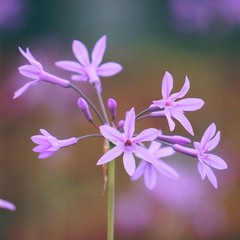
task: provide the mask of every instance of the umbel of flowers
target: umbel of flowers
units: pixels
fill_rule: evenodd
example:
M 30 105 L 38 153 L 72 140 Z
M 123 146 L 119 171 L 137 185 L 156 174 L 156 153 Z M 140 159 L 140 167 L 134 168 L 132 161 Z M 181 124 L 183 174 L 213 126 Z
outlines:
M 143 176 L 146 187 L 151 190 L 157 185 L 157 175 L 161 174 L 169 178 L 177 179 L 179 176 L 176 170 L 171 166 L 164 162 L 163 158 L 171 156 L 177 152 L 190 156 L 197 161 L 198 170 L 202 179 L 207 177 L 213 186 L 217 189 L 217 180 L 212 168 L 219 169 L 226 169 L 227 165 L 223 159 L 209 152 L 217 146 L 220 140 L 220 130 L 218 132 L 215 124 L 211 123 L 204 133 L 200 141 L 194 141 L 191 148 L 191 140 L 186 137 L 173 134 L 163 134 L 161 129 L 152 128 L 150 127 L 139 133 L 135 131 L 135 125 L 139 119 L 156 118 L 165 118 L 168 123 L 170 132 L 174 132 L 176 120 L 185 128 L 187 132 L 193 136 L 194 132 L 191 124 L 185 114 L 186 112 L 199 110 L 204 105 L 204 101 L 198 98 L 184 98 L 190 88 L 190 82 L 187 76 L 180 91 L 172 94 L 173 86 L 173 77 L 169 72 L 165 72 L 162 83 L 162 88 L 160 99 L 152 101 L 147 108 L 142 110 L 140 113 L 136 113 L 134 107 L 126 111 L 125 117 L 116 122 L 117 112 L 117 103 L 113 98 L 109 98 L 105 105 L 102 96 L 102 90 L 101 77 L 109 77 L 118 73 L 123 69 L 120 64 L 113 62 L 102 63 L 103 58 L 106 48 L 106 43 L 107 37 L 103 36 L 96 43 L 90 55 L 85 45 L 78 40 L 74 40 L 72 44 L 72 50 L 76 60 L 64 60 L 55 62 L 56 66 L 73 73 L 70 80 L 59 77 L 45 71 L 41 63 L 35 59 L 28 48 L 24 52 L 20 47 L 19 49 L 22 55 L 28 60 L 28 64 L 19 67 L 19 71 L 23 76 L 32 79 L 14 93 L 14 98 L 19 97 L 31 87 L 41 81 L 51 83 L 66 88 L 70 88 L 79 94 L 79 98 L 76 103 L 86 118 L 86 120 L 96 128 L 96 133 L 59 140 L 44 129 L 40 129 L 41 134 L 33 136 L 31 139 L 37 146 L 32 149 L 38 153 L 40 159 L 50 157 L 62 148 L 73 145 L 86 138 L 95 137 L 104 138 L 107 145 L 107 149 L 102 156 L 99 152 L 99 159 L 95 161 L 97 165 L 106 165 L 108 162 L 108 239 L 113 239 L 114 199 L 114 163 L 117 158 L 121 156 L 125 170 L 132 180 L 136 180 Z M 95 89 L 100 105 L 99 110 L 77 84 L 82 81 L 90 83 Z M 100 121 L 100 126 L 95 122 L 97 117 Z

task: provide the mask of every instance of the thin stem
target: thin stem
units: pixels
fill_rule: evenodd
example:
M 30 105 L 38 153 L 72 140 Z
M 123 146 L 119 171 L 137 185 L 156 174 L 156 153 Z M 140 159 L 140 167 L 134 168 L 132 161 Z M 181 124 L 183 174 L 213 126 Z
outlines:
M 78 88 L 75 85 L 71 84 L 70 83 L 70 87 L 74 89 L 75 91 L 79 93 L 80 96 L 86 100 L 89 105 L 90 105 L 98 117 L 102 124 L 105 124 L 105 122 L 103 118 L 97 109 L 89 98 Z
M 96 90 L 98 97 L 99 101 L 102 111 L 104 117 L 106 122 L 109 124 L 110 124 L 110 122 L 107 115 L 104 103 L 103 102 L 102 96 L 100 92 L 97 88 L 98 87 L 94 87 L 96 88 Z
M 107 240 L 114 240 L 114 218 L 115 200 L 115 160 L 114 160 L 110 162 L 109 161 L 108 168 L 108 219 Z
M 85 135 L 77 138 L 78 140 L 78 141 L 86 138 L 95 137 L 104 137 L 100 134 L 87 134 L 89 135 Z
M 136 120 L 140 118 L 141 116 L 149 111 L 149 108 L 148 108 L 144 110 L 143 111 L 136 115 Z M 149 116 L 148 114 L 147 116 Z

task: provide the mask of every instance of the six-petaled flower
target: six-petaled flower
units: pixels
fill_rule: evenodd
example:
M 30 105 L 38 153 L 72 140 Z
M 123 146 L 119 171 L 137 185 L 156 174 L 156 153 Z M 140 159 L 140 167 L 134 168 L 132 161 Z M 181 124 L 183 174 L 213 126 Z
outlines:
M 40 129 L 40 133 L 41 131 L 42 135 L 36 135 L 31 137 L 31 140 L 35 143 L 39 145 L 35 147 L 34 146 L 33 151 L 39 153 L 39 159 L 47 158 L 53 155 L 57 151 L 61 148 L 69 146 L 74 144 L 78 142 L 78 139 L 74 137 L 68 139 L 60 140 L 59 140 L 50 134 L 45 130 L 44 129 Z
M 179 92 L 171 94 L 173 86 L 173 79 L 170 73 L 166 72 L 163 79 L 162 86 L 162 100 L 153 101 L 153 103 L 150 107 L 150 110 L 152 110 L 151 117 L 159 117 L 166 116 L 170 130 L 173 131 L 175 127 L 175 122 L 171 119 L 173 118 L 177 119 L 190 134 L 194 136 L 193 130 L 191 124 L 184 114 L 185 111 L 194 111 L 199 109 L 204 105 L 204 101 L 198 98 L 187 98 L 177 101 L 176 100 L 185 96 L 188 91 L 190 87 L 190 82 L 186 76 L 185 82 L 182 88 Z
M 51 74 L 44 71 L 42 64 L 35 59 L 28 48 L 27 48 L 25 53 L 19 46 L 19 50 L 24 57 L 28 60 L 30 64 L 24 65 L 20 67 L 19 68 L 19 73 L 28 78 L 33 79 L 33 81 L 28 82 L 14 93 L 14 99 L 18 97 L 24 93 L 30 87 L 36 84 L 41 80 L 44 81 L 58 85 L 65 87 L 69 87 L 71 83 L 67 80 L 63 79 Z
M 226 169 L 227 165 L 225 161 L 217 155 L 208 153 L 210 151 L 214 149 L 218 144 L 220 140 L 220 132 L 219 130 L 216 134 L 216 126 L 213 122 L 207 129 L 204 133 L 202 137 L 200 142 L 194 142 L 194 149 L 179 145 L 180 144 L 175 144 L 173 147 L 175 150 L 186 154 L 198 158 L 198 170 L 200 174 L 202 179 L 203 179 L 207 176 L 210 181 L 215 188 L 217 188 L 217 180 L 215 175 L 211 169 L 210 167 L 212 167 L 216 169 Z
M 102 156 L 96 164 L 99 165 L 106 163 L 113 160 L 119 156 L 123 153 L 123 161 L 125 169 L 130 176 L 134 174 L 136 166 L 135 160 L 133 154 L 139 158 L 152 163 L 155 159 L 153 155 L 142 146 L 140 144 L 147 141 L 152 141 L 157 138 L 159 132 L 157 129 L 151 128 L 143 130 L 142 132 L 135 136 L 134 134 L 135 128 L 135 111 L 133 107 L 127 114 L 123 129 L 125 131 L 121 132 L 114 128 L 106 125 L 100 127 L 100 133 L 114 145 L 114 147 Z
M 154 156 L 155 160 L 156 161 L 150 162 L 148 162 L 144 160 L 141 160 L 140 164 L 138 165 L 134 174 L 132 177 L 132 180 L 136 180 L 140 178 L 143 174 L 144 176 L 144 181 L 147 188 L 151 190 L 154 188 L 157 182 L 157 177 L 158 173 L 159 173 L 169 178 L 175 179 L 178 178 L 178 174 L 173 168 L 163 161 L 161 160 L 162 158 L 170 156 L 174 154 L 176 152 L 170 147 L 162 147 L 162 144 L 158 142 L 154 141 L 152 141 L 148 149 L 149 152 Z
M 81 42 L 75 39 L 72 44 L 72 49 L 73 53 L 79 62 L 64 60 L 66 61 L 58 61 L 54 64 L 62 69 L 76 73 L 76 74 L 72 75 L 72 80 L 79 81 L 89 81 L 91 84 L 96 85 L 97 88 L 101 93 L 102 89 L 101 84 L 100 77 L 107 77 L 112 76 L 116 74 L 122 70 L 122 66 L 120 64 L 113 62 L 109 62 L 101 64 L 106 48 L 106 42 L 107 38 L 105 34 L 99 39 L 95 45 L 91 54 L 91 60 L 87 49 L 85 45 Z

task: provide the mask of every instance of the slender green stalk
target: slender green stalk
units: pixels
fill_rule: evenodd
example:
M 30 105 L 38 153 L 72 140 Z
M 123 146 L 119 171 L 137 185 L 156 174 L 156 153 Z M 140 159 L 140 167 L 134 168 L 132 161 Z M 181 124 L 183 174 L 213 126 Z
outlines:
M 109 161 L 108 168 L 108 218 L 107 235 L 107 240 L 114 240 L 114 218 L 115 200 L 115 162 L 114 160 L 110 162 Z

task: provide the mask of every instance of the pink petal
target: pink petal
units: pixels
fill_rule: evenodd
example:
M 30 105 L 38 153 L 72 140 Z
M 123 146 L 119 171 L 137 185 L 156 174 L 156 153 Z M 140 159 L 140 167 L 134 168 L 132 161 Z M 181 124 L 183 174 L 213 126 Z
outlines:
M 160 160 L 158 161 L 154 164 L 155 168 L 159 171 L 158 172 L 167 177 L 173 179 L 177 179 L 179 176 L 177 172 L 170 166 L 164 162 Z
M 44 152 L 40 154 L 39 154 L 38 158 L 41 159 L 47 158 L 50 157 L 55 154 L 55 150 L 54 152 L 49 151 L 45 151 L 47 152 Z
M 136 144 L 132 147 L 132 149 L 133 153 L 139 158 L 144 160 L 150 163 L 152 163 L 156 161 L 156 159 L 152 153 L 151 153 L 145 148 Z
M 52 136 L 49 132 L 44 129 L 40 129 L 40 132 L 45 136 L 52 137 Z
M 36 81 L 31 81 L 27 83 L 19 89 L 14 93 L 14 97 L 13 98 L 15 99 L 21 95 L 26 91 L 28 90 L 28 88 L 36 84 L 37 84 L 38 80 L 34 80 Z
M 135 160 L 131 151 L 125 150 L 124 153 L 123 157 L 123 161 L 124 167 L 128 174 L 131 176 L 134 174 L 136 167 L 136 165 Z
M 34 143 L 41 145 L 45 145 L 45 146 L 49 145 L 49 141 L 48 140 L 45 136 L 41 135 L 34 135 L 36 136 L 32 136 L 31 139 Z
M 181 100 L 177 102 L 176 103 L 175 109 L 176 107 L 178 110 L 187 111 L 194 111 L 199 109 L 204 105 L 204 101 L 200 99 L 196 98 L 186 98 Z
M 77 143 L 78 141 L 78 139 L 74 137 L 73 137 L 66 139 L 62 140 L 58 140 L 59 147 L 62 147 L 60 148 L 72 145 Z
M 203 180 L 206 176 L 206 172 L 205 167 L 206 167 L 202 162 L 198 162 L 198 170 L 202 179 Z
M 11 211 L 15 211 L 16 210 L 16 206 L 10 202 L 2 199 L 0 199 L 0 207 L 3 208 L 7 209 Z
M 204 150 L 206 144 L 212 139 L 216 131 L 216 126 L 213 122 L 206 130 L 203 135 L 201 139 L 201 145 Z
M 172 117 L 176 118 L 188 132 L 192 135 L 194 135 L 192 127 L 189 121 L 185 116 L 184 113 L 183 113 L 179 111 L 172 111 Z
M 186 147 L 178 144 L 175 144 L 172 146 L 175 151 L 188 155 L 193 157 L 197 157 L 198 154 L 196 150 L 191 148 Z
M 100 126 L 100 128 L 99 128 L 102 135 L 109 140 L 116 144 L 117 143 L 125 142 L 125 140 L 122 133 L 119 132 L 119 131 L 112 127 L 105 125 L 104 126 Z
M 148 151 L 154 154 L 161 146 L 162 144 L 161 143 L 156 141 L 152 141 L 148 149 Z M 158 132 L 160 132 L 159 130 Z
M 120 155 L 121 155 L 124 150 L 122 145 L 117 145 L 119 146 L 116 146 L 107 152 L 98 160 L 97 165 L 100 165 L 108 162 L 113 160 L 119 156 Z
M 162 158 L 170 156 L 174 154 L 175 154 L 175 152 L 172 147 L 164 147 L 159 149 L 154 153 L 156 154 L 154 154 L 156 158 Z
M 133 180 L 137 180 L 138 179 L 143 175 L 147 162 L 143 160 L 142 160 L 138 166 L 137 167 L 134 173 L 134 174 L 131 179 Z
M 88 81 L 88 77 L 89 78 L 87 74 L 86 73 L 83 75 L 72 75 L 71 78 L 73 81 L 84 81 L 84 82 Z
M 165 108 L 164 111 L 164 113 L 167 119 L 170 131 L 173 131 L 175 128 L 175 124 L 171 117 L 171 113 L 169 109 L 167 108 Z
M 21 75 L 22 75 L 28 78 L 34 79 L 37 80 L 35 79 L 40 79 L 40 73 L 39 71 L 35 66 L 31 65 L 24 65 L 18 68 Z
M 85 67 L 89 65 L 90 64 L 88 51 L 85 45 L 81 42 L 77 40 L 74 40 L 72 45 L 72 49 L 75 56 L 81 64 Z
M 126 118 L 124 125 L 124 130 L 126 138 L 130 140 L 131 139 L 132 139 L 133 134 L 135 130 L 135 111 L 133 107 L 126 115 L 127 115 Z
M 214 149 L 219 143 L 220 139 L 220 131 L 218 131 L 216 135 L 216 136 L 206 143 L 205 147 L 206 151 L 210 151 Z
M 105 63 L 101 65 L 97 68 L 97 73 L 99 76 L 106 77 L 112 76 L 118 73 L 122 70 L 122 66 L 120 64 L 112 62 L 107 62 L 109 63 Z
M 85 72 L 84 68 L 78 63 L 73 61 L 59 61 L 55 62 L 55 64 L 56 66 L 65 70 L 74 72 L 82 74 L 86 73 Z
M 213 154 L 207 154 L 205 159 L 204 157 L 203 160 L 203 161 L 210 166 L 217 169 L 226 169 L 227 167 L 227 165 L 225 161 L 221 158 Z
M 154 168 L 151 164 L 147 164 L 145 170 L 144 174 L 144 178 L 145 184 L 149 190 L 151 190 L 156 186 L 157 180 L 157 174 Z
M 46 145 L 40 145 L 33 148 L 33 151 L 39 153 L 46 152 L 47 150 L 50 146 L 50 144 Z
M 91 57 L 92 62 L 91 62 L 93 66 L 97 67 L 101 62 L 106 49 L 106 42 L 107 38 L 105 34 L 104 36 L 103 36 L 98 40 L 93 49 Z
M 178 98 L 183 98 L 181 97 L 185 96 L 188 91 L 190 87 L 190 83 L 188 78 L 186 77 L 188 76 L 186 76 L 184 85 L 183 85 L 182 89 L 178 92 L 171 95 L 170 98 L 173 102 L 174 101 Z
M 153 128 L 149 128 L 144 130 L 139 134 L 135 137 L 133 138 L 133 142 L 138 143 L 148 141 L 152 141 L 156 139 L 159 133 L 159 130 Z
M 217 180 L 215 175 L 211 169 L 207 166 L 205 166 L 206 168 L 206 173 L 208 178 L 214 187 L 217 188 Z
M 173 80 L 172 75 L 168 72 L 166 70 L 164 77 L 163 76 L 162 87 L 162 95 L 164 100 L 165 98 L 165 100 L 169 98 L 171 92 L 173 87 Z

